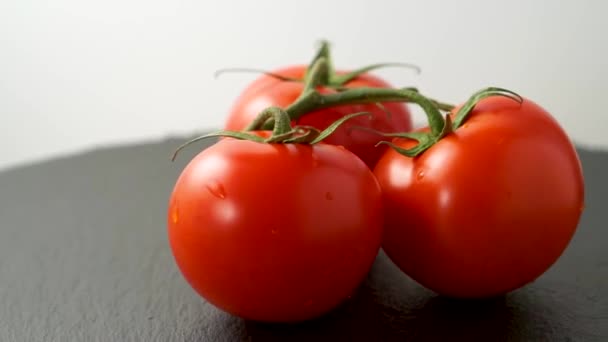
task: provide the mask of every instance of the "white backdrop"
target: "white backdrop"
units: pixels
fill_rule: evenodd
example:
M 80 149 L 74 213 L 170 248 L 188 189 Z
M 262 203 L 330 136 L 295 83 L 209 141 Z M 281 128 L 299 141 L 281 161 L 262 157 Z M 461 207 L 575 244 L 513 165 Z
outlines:
M 538 102 L 553 114 L 576 142 L 583 145 L 608 147 L 608 115 L 602 105 L 608 89 L 605 84 L 608 79 L 608 25 L 604 19 L 608 10 L 608 2 L 600 0 L 574 1 L 404 1 L 287 1 L 115 0 L 102 1 L 82 0 L 0 0 L 0 168 L 27 163 L 96 147 L 155 139 L 219 127 L 229 106 L 240 90 L 256 76 L 248 74 L 228 75 L 214 81 L 212 72 L 223 67 L 245 66 L 269 69 L 290 63 L 307 63 L 314 53 L 315 43 L 323 37 L 332 42 L 335 62 L 339 67 L 348 68 L 381 61 L 413 62 L 423 68 L 422 75 L 415 75 L 407 70 L 389 69 L 378 72 L 396 85 L 418 87 L 423 91 L 450 102 L 460 102 L 479 88 L 491 85 L 506 87 Z M 416 116 L 419 125 L 424 117 Z

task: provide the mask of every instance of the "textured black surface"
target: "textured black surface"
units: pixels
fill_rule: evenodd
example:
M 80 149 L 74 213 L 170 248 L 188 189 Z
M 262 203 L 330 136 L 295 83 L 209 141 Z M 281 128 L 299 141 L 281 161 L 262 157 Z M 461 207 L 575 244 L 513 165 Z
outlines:
M 480 302 L 461 302 L 438 297 L 403 276 L 382 253 L 356 297 L 337 310 L 318 320 L 296 325 L 272 325 L 247 322 L 218 311 L 195 294 L 180 276 L 168 248 L 165 226 L 167 198 L 177 176 L 193 152 L 182 154 L 177 163 L 171 164 L 167 158 L 180 141 L 171 141 L 120 148 L 111 148 L 0 172 L 0 341 L 391 341 L 415 340 L 512 341 L 608 341 L 608 212 L 605 201 L 608 197 L 608 153 L 580 150 L 587 184 L 586 209 L 577 233 L 566 253 L 549 271 L 534 283 L 502 298 Z

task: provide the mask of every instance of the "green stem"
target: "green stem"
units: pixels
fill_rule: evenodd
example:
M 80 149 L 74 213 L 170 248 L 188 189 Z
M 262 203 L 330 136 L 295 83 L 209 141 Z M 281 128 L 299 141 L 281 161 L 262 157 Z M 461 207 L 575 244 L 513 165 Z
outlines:
M 455 106 L 451 104 L 445 103 L 429 98 L 430 101 L 440 110 L 446 112 L 451 112 L 455 107 Z
M 355 113 L 344 116 L 334 122 L 324 130 L 320 131 L 314 127 L 306 126 L 297 126 L 292 128 L 290 124 L 290 119 L 287 113 L 283 110 L 277 107 L 270 107 L 259 114 L 255 121 L 260 126 L 272 116 L 274 125 L 271 135 L 265 139 L 260 136 L 253 133 L 236 131 L 219 131 L 204 135 L 190 140 L 181 145 L 177 148 L 172 156 L 171 160 L 174 161 L 179 152 L 186 147 L 194 143 L 208 138 L 217 137 L 230 137 L 235 139 L 252 141 L 258 143 L 306 144 L 311 145 L 316 144 L 322 141 L 330 135 L 341 125 L 348 120 L 354 117 L 371 114 L 366 112 Z
M 328 84 L 328 81 L 330 73 L 330 63 L 328 59 L 324 57 L 319 57 L 321 58 L 316 59 L 313 64 L 309 67 L 308 71 L 304 80 L 304 87 L 299 99 L 305 96 L 307 92 L 315 91 L 317 87 L 322 86 Z
M 428 98 L 422 95 L 414 88 L 405 88 L 401 89 L 364 87 L 348 89 L 339 93 L 322 94 L 315 90 L 309 87 L 297 100 L 285 109 L 291 120 L 295 120 L 308 113 L 321 109 L 343 105 L 366 104 L 372 104 L 388 102 L 410 102 L 418 104 L 428 113 L 430 127 L 436 135 L 443 129 L 443 120 L 440 110 L 447 111 L 452 110 L 454 106 L 442 103 Z M 250 130 L 262 128 L 267 129 L 272 126 L 271 120 L 267 120 L 263 126 L 259 126 L 255 121 L 244 130 Z M 310 81 L 317 79 L 311 76 Z
M 422 153 L 446 136 L 461 126 L 465 122 L 475 106 L 483 99 L 493 96 L 502 96 L 513 100 L 521 104 L 524 98 L 514 92 L 503 88 L 489 87 L 481 90 L 473 94 L 463 105 L 456 114 L 453 123 L 449 113 L 444 120 L 441 116 L 438 118 L 431 107 L 438 109 L 437 105 L 430 100 L 431 106 L 427 103 L 423 107 L 422 103 L 418 103 L 423 109 L 427 115 L 431 132 L 427 133 L 423 132 L 387 133 L 377 132 L 386 137 L 399 137 L 418 141 L 418 144 L 409 149 L 402 148 L 390 142 L 384 141 L 379 142 L 378 144 L 386 144 L 390 146 L 399 153 L 409 157 L 415 157 Z M 436 129 L 441 126 L 441 130 Z
M 295 137 L 290 125 L 292 121 L 297 119 L 306 114 L 316 110 L 343 105 L 366 104 L 379 104 L 387 102 L 408 102 L 415 103 L 421 107 L 427 116 L 430 129 L 430 134 L 422 136 L 402 136 L 416 139 L 420 143 L 407 155 L 417 155 L 431 146 L 439 139 L 452 131 L 452 123 L 448 120 L 447 126 L 440 110 L 452 110 L 453 106 L 430 99 L 422 95 L 414 88 L 405 88 L 401 89 L 365 87 L 348 89 L 336 93 L 322 94 L 316 89 L 324 84 L 328 76 L 330 64 L 326 58 L 327 54 L 319 52 L 306 76 L 304 88 L 300 96 L 289 106 L 283 110 L 274 106 L 263 111 L 244 131 L 273 129 L 273 136 L 266 142 L 299 142 L 314 138 L 316 134 L 307 134 L 305 138 L 301 133 Z M 344 121 L 338 120 L 338 124 L 330 130 L 326 130 L 327 136 Z M 319 132 L 317 138 L 322 139 L 327 137 Z
M 310 63 L 307 70 L 307 74 L 312 72 L 313 67 L 317 62 L 317 61 L 321 59 L 325 59 L 327 66 L 327 78 L 323 80 L 322 85 L 328 85 L 330 78 L 335 72 L 333 64 L 331 57 L 330 45 L 327 40 L 321 40 L 319 43 L 320 45 L 316 55 Z
M 485 98 L 492 96 L 500 96 L 509 98 L 521 104 L 523 102 L 523 98 L 519 95 L 512 91 L 503 88 L 493 87 L 487 87 L 473 94 L 462 106 L 455 115 L 455 117 L 453 125 L 453 129 L 456 129 L 462 125 L 479 101 Z
M 302 97 L 285 109 L 291 119 L 295 120 L 305 114 L 315 110 L 342 105 L 369 104 L 388 102 L 410 102 L 415 103 L 421 106 L 429 116 L 429 122 L 431 129 L 435 132 L 440 132 L 443 128 L 443 119 L 436 101 L 431 100 L 420 94 L 417 90 L 410 88 L 399 89 L 362 87 L 358 88 L 349 89 L 339 93 L 321 94 L 317 92 L 311 92 Z M 453 108 L 453 106 L 443 105 L 447 108 Z
M 315 59 L 315 60 L 306 76 L 303 90 L 299 96 L 290 107 L 303 107 L 305 111 L 301 115 L 307 112 L 307 108 L 316 103 L 323 100 L 321 97 L 322 96 L 316 89 L 324 84 L 329 76 L 329 64 L 327 59 L 323 56 Z M 260 116 L 245 129 L 247 131 L 259 129 L 270 129 L 274 124 L 270 116 Z M 261 126 L 257 120 L 265 120 Z M 286 110 L 292 120 L 296 118 L 291 116 L 290 112 Z
M 264 125 L 271 117 L 273 121 L 272 136 L 279 136 L 290 132 L 293 130 L 291 126 L 291 121 L 287 113 L 282 109 L 278 107 L 269 107 L 260 113 L 254 120 L 251 125 L 251 130 L 262 130 Z

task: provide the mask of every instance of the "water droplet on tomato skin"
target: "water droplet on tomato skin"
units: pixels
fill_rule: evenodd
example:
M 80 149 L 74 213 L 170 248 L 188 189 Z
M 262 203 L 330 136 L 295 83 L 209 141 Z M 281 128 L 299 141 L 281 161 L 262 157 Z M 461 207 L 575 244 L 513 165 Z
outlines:
M 425 174 L 424 170 L 420 170 L 417 174 L 416 176 L 417 180 L 422 180 L 424 178 Z
M 206 186 L 207 190 L 214 196 L 220 199 L 225 199 L 226 197 L 226 192 L 222 184 L 218 182 L 213 182 L 207 185 Z
M 325 195 L 325 198 L 328 200 L 333 200 L 333 194 L 331 192 L 327 192 Z

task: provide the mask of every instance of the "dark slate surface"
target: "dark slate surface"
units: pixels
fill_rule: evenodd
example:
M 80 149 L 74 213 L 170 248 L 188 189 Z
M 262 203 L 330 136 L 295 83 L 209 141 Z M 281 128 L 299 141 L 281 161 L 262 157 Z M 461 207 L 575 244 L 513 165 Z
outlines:
M 587 207 L 576 235 L 567 251 L 553 268 L 531 285 L 499 299 L 476 302 L 455 301 L 435 296 L 407 278 L 381 253 L 357 296 L 337 310 L 319 320 L 297 325 L 276 325 L 247 322 L 219 311 L 196 295 L 178 273 L 168 247 L 165 228 L 167 199 L 176 177 L 196 148 L 182 154 L 177 163 L 170 163 L 168 157 L 181 140 L 117 148 L 109 148 L 0 172 L 0 341 L 384 341 L 422 340 L 505 341 L 608 341 L 608 209 L 605 202 L 608 197 L 608 153 L 580 150 L 587 184 Z

